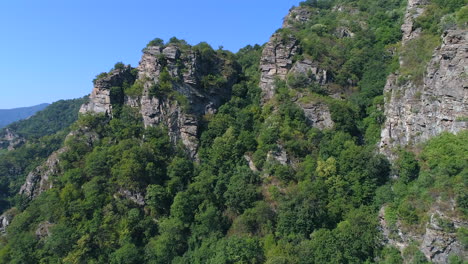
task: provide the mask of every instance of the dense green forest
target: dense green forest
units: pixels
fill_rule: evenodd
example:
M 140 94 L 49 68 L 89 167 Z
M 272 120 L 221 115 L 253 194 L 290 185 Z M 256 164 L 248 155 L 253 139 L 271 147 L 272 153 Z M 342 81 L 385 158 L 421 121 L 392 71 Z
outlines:
M 66 135 L 70 132 L 70 125 L 74 123 L 78 118 L 78 111 L 80 107 L 87 99 L 87 96 L 79 99 L 65 100 L 57 101 L 28 119 L 15 122 L 7 126 L 6 128 L 18 135 L 23 140 L 23 144 L 16 146 L 17 149 L 13 151 L 7 151 L 6 146 L 0 145 L 0 211 L 3 211 L 11 205 L 15 199 L 14 194 L 18 192 L 20 186 L 23 184 L 27 174 L 40 164 L 54 151 L 60 148 Z M 3 129 L 0 133 L 1 136 L 6 130 Z
M 306 23 L 278 31 L 284 38 L 295 37 L 302 48 L 294 60 L 308 58 L 319 63 L 331 74 L 326 86 L 308 82 L 298 74 L 276 81 L 276 94 L 269 102 L 261 103 L 259 64 L 263 46 L 246 46 L 235 54 L 222 49 L 214 50 L 205 42 L 191 48 L 213 61 L 216 55 L 240 66 L 243 70 L 232 89 L 232 97 L 213 114 L 204 116 L 197 161 L 190 160 L 182 145 L 172 145 L 165 126 L 144 127 L 141 113 L 123 102 L 114 102 L 115 114 L 83 114 L 75 121 L 73 116 L 84 99 L 52 105 L 40 114 L 34 122 L 10 125 L 19 134 L 31 140 L 23 146 L 0 156 L 0 209 L 15 216 L 5 235 L 0 235 L 0 263 L 324 263 L 403 263 L 404 259 L 417 263 L 426 263 L 424 256 L 415 246 L 401 254 L 397 249 L 384 245 L 379 227 L 378 211 L 384 206 L 391 225 L 399 221 L 409 230 L 416 230 L 427 221 L 425 214 L 438 197 L 455 198 L 457 216 L 466 220 L 468 216 L 468 131 L 455 135 L 444 133 L 419 146 L 398 150 L 398 157 L 392 164 L 376 150 L 383 121 L 383 90 L 388 74 L 400 70 L 415 79 L 414 69 L 399 69 L 398 56 L 411 57 L 414 51 L 401 49 L 401 26 L 406 5 L 404 0 L 310 0 L 300 3 L 314 14 Z M 61 146 L 67 149 L 60 157 L 60 172 L 52 176 L 53 187 L 31 201 L 16 194 L 28 173 Z M 447 24 L 442 17 L 453 16 L 454 23 L 466 23 L 466 2 L 461 0 L 433 1 L 431 11 L 419 20 L 428 39 L 438 36 Z M 334 124 L 332 128 L 320 130 L 309 125 L 302 108 L 294 101 L 300 93 L 303 101 L 319 101 L 328 105 Z M 184 103 L 179 93 L 169 91 L 174 80 L 162 78 L 153 96 L 170 96 Z M 131 96 L 144 88 L 138 82 L 111 89 Z M 354 34 L 353 38 L 337 37 L 336 28 L 347 26 Z M 460 228 L 456 236 L 468 247 L 468 229 Z M 49 119 L 56 112 L 66 112 L 67 124 Z M 271 157 L 284 150 L 289 160 L 283 163 Z M 356 12 L 335 12 L 336 5 L 344 6 Z M 185 46 L 186 42 L 174 38 L 166 44 Z M 330 91 L 340 91 L 341 99 L 329 97 Z M 98 140 L 90 144 L 86 133 L 93 133 Z M 216 83 L 219 76 L 207 76 L 205 81 Z M 454 256 L 451 263 L 463 263 L 461 258 Z M 148 45 L 166 45 L 161 39 Z M 73 136 L 65 137 L 71 131 L 81 131 Z M 138 202 L 138 193 L 144 197 L 144 203 Z M 420 63 L 428 61 L 423 55 Z

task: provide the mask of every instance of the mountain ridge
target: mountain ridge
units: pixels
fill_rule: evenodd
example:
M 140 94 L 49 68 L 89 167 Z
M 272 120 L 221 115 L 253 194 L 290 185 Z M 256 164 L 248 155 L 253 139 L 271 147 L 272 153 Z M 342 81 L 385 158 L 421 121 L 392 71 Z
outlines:
M 5 239 L 0 241 L 0 262 L 42 261 L 73 263 L 358 263 L 461 263 L 467 259 L 466 243 L 468 202 L 466 176 L 468 148 L 466 128 L 455 129 L 430 121 L 417 132 L 412 129 L 413 122 L 405 115 L 432 118 L 427 112 L 438 105 L 413 100 L 418 91 L 423 99 L 435 94 L 426 91 L 443 90 L 443 94 L 465 89 L 461 75 L 466 42 L 466 23 L 445 23 L 448 15 L 458 20 L 465 7 L 455 0 L 444 10 L 438 1 L 308 1 L 290 10 L 282 26 L 264 46 L 246 47 L 236 54 L 201 43 L 194 46 L 175 38 L 166 43 L 160 39 L 152 40 L 144 50 L 138 68 L 118 62 L 111 71 L 96 76 L 90 99 L 81 106 L 79 119 L 56 139 L 46 137 L 39 139 L 56 141 L 54 149 L 44 149 L 41 159 L 23 171 L 19 178 L 0 186 L 10 193 L 19 191 L 0 219 L 0 229 Z M 438 41 L 428 42 L 427 53 L 419 62 L 423 69 L 408 66 L 411 42 L 420 39 Z M 389 131 L 396 135 L 395 124 L 421 138 L 416 145 L 400 136 L 378 152 Z M 466 97 L 457 92 L 442 106 L 453 116 L 467 109 Z M 16 165 L 15 154 L 32 146 L 25 145 L 6 154 L 8 164 L 0 164 L 0 176 Z M 418 112 L 399 108 L 418 104 Z M 460 64 L 444 63 L 455 59 Z M 25 155 L 24 161 L 36 157 Z M 20 189 L 22 177 L 27 179 Z
M 8 109 L 0 109 L 0 128 L 2 128 L 16 121 L 27 118 L 33 115 L 37 112 L 42 110 L 50 104 L 47 103 L 42 103 L 44 104 L 40 104 L 32 106 L 27 107 L 23 107 Z

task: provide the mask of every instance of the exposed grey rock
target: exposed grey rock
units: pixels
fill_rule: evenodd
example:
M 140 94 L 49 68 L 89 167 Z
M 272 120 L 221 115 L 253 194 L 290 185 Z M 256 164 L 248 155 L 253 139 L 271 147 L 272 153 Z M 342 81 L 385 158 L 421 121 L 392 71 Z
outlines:
M 398 146 L 404 146 L 410 144 L 417 144 L 437 135 L 444 131 L 455 133 L 468 128 L 467 116 L 468 118 L 468 82 L 467 78 L 468 52 L 468 30 L 452 30 L 444 33 L 442 46 L 435 51 L 432 59 L 428 65 L 422 86 L 409 82 L 402 84 L 397 83 L 399 76 L 394 74 L 389 77 L 384 90 L 385 98 L 385 111 L 386 121 L 381 134 L 381 141 L 380 145 L 381 151 L 393 159 L 392 149 Z
M 39 224 L 35 232 L 36 237 L 39 239 L 42 239 L 51 236 L 50 228 L 54 225 L 48 221 L 44 221 Z
M 429 0 L 408 0 L 408 4 L 406 10 L 404 19 L 404 23 L 402 24 L 401 29 L 403 33 L 402 41 L 404 46 L 408 41 L 413 39 L 419 36 L 421 32 L 421 28 L 414 28 L 414 22 L 416 18 L 423 14 L 425 6 Z
M 249 168 L 254 172 L 258 172 L 259 171 L 257 167 L 255 165 L 253 161 L 252 157 L 247 154 L 243 156 L 245 157 L 244 158 L 248 163 Z
M 434 263 L 448 263 L 449 256 L 453 255 L 457 255 L 464 259 L 468 259 L 468 253 L 457 237 L 456 230 L 461 227 L 468 227 L 468 223 L 447 215 L 435 205 L 428 212 L 430 220 L 426 225 L 423 233 L 417 233 L 403 228 L 399 220 L 393 227 L 389 225 L 385 218 L 385 206 L 379 212 L 379 219 L 384 243 L 394 246 L 402 252 L 411 244 L 415 243 L 419 245 L 419 249 L 425 256 L 428 260 Z
M 312 79 L 309 81 L 313 82 L 316 82 L 322 85 L 326 84 L 328 80 L 327 72 L 325 69 L 321 69 L 318 63 L 312 61 L 308 59 L 305 59 L 295 62 L 290 71 L 290 73 L 297 74 L 302 74 Z
M 124 198 L 132 201 L 138 205 L 140 206 L 144 206 L 145 204 L 145 202 L 144 195 L 139 192 L 135 192 L 128 190 L 124 189 L 120 189 L 118 193 L 118 195 L 114 195 L 114 198 L 118 198 L 118 196 L 124 197 Z
M 331 129 L 334 125 L 328 105 L 318 102 L 302 103 L 298 102 L 297 104 L 303 109 L 305 116 L 309 122 L 309 125 L 321 129 Z
M 14 216 L 10 209 L 9 211 L 7 211 L 1 215 L 0 216 L 0 235 L 2 235 L 6 233 L 6 229 L 10 224 L 13 219 Z
M 220 58 L 216 61 L 218 72 L 211 72 L 201 59 L 200 54 L 192 50 L 181 51 L 175 44 L 162 49 L 158 47 L 150 47 L 145 50 L 138 68 L 139 81 L 145 82 L 143 93 L 137 104 L 138 99 L 127 98 L 126 103 L 132 106 L 139 106 L 143 119 L 145 127 L 163 124 L 168 127 L 170 139 L 175 144 L 180 142 L 187 148 L 189 156 L 195 159 L 198 147 L 198 131 L 200 116 L 207 114 L 214 114 L 219 106 L 230 98 L 232 85 L 236 82 L 238 68 L 237 65 L 228 65 L 226 61 Z M 165 66 L 173 80 L 173 90 L 187 99 L 188 105 L 183 105 L 178 101 L 167 96 L 157 97 L 150 95 L 149 90 L 151 86 L 158 82 L 161 71 Z M 206 74 L 223 75 L 227 82 L 221 87 L 201 87 L 201 77 Z M 234 70 L 229 73 L 228 67 Z
M 34 199 L 43 192 L 52 188 L 53 184 L 51 177 L 59 174 L 60 170 L 60 155 L 68 151 L 68 147 L 65 146 L 54 152 L 53 152 L 43 164 L 39 166 L 29 173 L 24 184 L 20 188 L 19 194 L 26 196 L 29 199 Z M 98 140 L 99 136 L 94 132 L 88 131 L 88 128 L 82 128 L 77 130 L 76 130 L 69 133 L 66 140 L 72 137 L 80 137 L 80 141 L 81 140 L 90 146 L 96 141 Z
M 275 150 L 269 151 L 267 154 L 267 160 L 274 161 L 272 160 L 276 161 L 282 165 L 286 165 L 290 163 L 290 160 L 286 151 L 281 145 L 277 145 L 277 149 Z
M 176 60 L 180 57 L 180 53 L 179 49 L 175 46 L 169 46 L 165 48 L 164 48 L 162 52 L 165 57 L 166 58 L 172 60 Z
M 105 77 L 96 80 L 88 102 L 82 105 L 79 112 L 82 113 L 87 113 L 91 112 L 98 113 L 104 113 L 112 115 L 112 109 L 110 91 L 111 87 L 118 86 L 122 86 L 124 82 L 130 84 L 134 82 L 135 78 L 131 72 L 132 68 L 129 66 L 127 66 L 122 69 L 116 69 L 112 71 Z
M 287 16 L 284 18 L 283 23 L 283 28 L 290 28 L 294 27 L 295 24 L 302 24 L 308 22 L 312 14 L 310 9 L 306 7 L 296 7 L 292 9 L 291 9 Z
M 57 174 L 59 170 L 59 155 L 63 153 L 68 150 L 65 148 L 61 148 L 55 152 L 49 157 L 45 163 L 39 166 L 28 174 L 26 181 L 21 187 L 19 193 L 26 196 L 30 199 L 34 198 L 44 191 L 52 188 L 52 182 L 48 181 L 50 177 Z
M 297 40 L 290 36 L 285 38 L 279 33 L 275 33 L 270 39 L 263 50 L 260 63 L 261 76 L 259 85 L 262 91 L 262 101 L 265 102 L 272 98 L 275 92 L 275 78 L 284 79 L 293 65 L 293 58 L 298 49 L 298 44 Z
M 170 138 L 173 144 L 177 144 L 179 140 L 186 146 L 190 156 L 195 157 L 198 147 L 198 140 L 197 136 L 198 130 L 198 118 L 194 116 L 185 113 L 177 101 L 154 97 L 143 96 L 141 100 L 141 112 L 145 126 L 155 126 L 159 124 L 163 124 L 167 125 Z
M 9 150 L 13 150 L 18 147 L 22 145 L 25 141 L 26 140 L 10 129 L 9 128 L 5 128 L 0 135 L 0 148 L 5 148 Z

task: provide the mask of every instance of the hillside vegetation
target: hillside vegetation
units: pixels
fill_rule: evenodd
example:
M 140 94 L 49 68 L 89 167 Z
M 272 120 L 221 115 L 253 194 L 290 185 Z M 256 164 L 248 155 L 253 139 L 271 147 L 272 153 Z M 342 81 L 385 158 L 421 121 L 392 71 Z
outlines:
M 310 82 L 307 77 L 292 74 L 275 82 L 275 96 L 263 103 L 259 69 L 263 46 L 246 46 L 235 54 L 221 49 L 215 50 L 205 43 L 192 47 L 206 65 L 213 67 L 216 58 L 223 58 L 226 65 L 238 65 L 243 69 L 232 86 L 230 99 L 214 112 L 203 116 L 202 127 L 198 134 L 199 146 L 196 158 L 190 158 L 182 144 L 173 144 L 165 125 L 145 127 L 140 109 L 125 103 L 125 99 L 140 96 L 146 87 L 138 81 L 111 88 L 110 94 L 121 99 L 112 102 L 113 116 L 105 113 L 84 113 L 67 129 L 53 122 L 54 134 L 41 125 L 56 110 L 50 109 L 35 123 L 15 126 L 17 133 L 35 139 L 18 149 L 0 156 L 0 210 L 14 216 L 4 235 L 0 235 L 0 263 L 325 263 L 426 263 L 424 256 L 415 245 L 402 254 L 395 248 L 385 245 L 378 216 L 382 206 L 393 221 L 390 226 L 416 232 L 427 222 L 427 212 L 438 199 L 454 199 L 454 215 L 466 222 L 468 210 L 467 181 L 468 133 L 443 134 L 421 145 L 416 153 L 403 149 L 393 164 L 375 150 L 385 118 L 383 111 L 383 90 L 388 75 L 399 69 L 398 57 L 402 35 L 400 29 L 406 5 L 404 0 L 308 0 L 299 5 L 313 14 L 309 20 L 277 31 L 285 39 L 296 38 L 301 48 L 294 60 L 310 59 L 329 72 L 327 83 Z M 17 194 L 27 173 L 43 162 L 51 153 L 62 147 L 66 150 L 59 157 L 57 173 L 51 175 L 52 187 L 31 200 Z M 184 96 L 172 89 L 180 80 L 170 79 L 167 66 L 160 73 L 158 83 L 149 90 L 151 98 L 171 98 L 180 104 L 192 107 Z M 321 129 L 311 126 L 300 103 L 319 102 L 328 106 L 333 126 Z M 227 84 L 223 73 L 202 76 L 203 86 L 210 90 Z M 147 46 L 177 45 L 184 52 L 187 42 L 173 38 L 168 44 L 157 38 Z M 444 12 L 463 22 L 463 7 L 456 3 Z M 458 238 L 468 247 L 467 228 L 457 230 Z M 462 257 L 452 256 L 451 263 L 463 263 Z M 111 75 L 112 71 L 98 75 L 97 81 Z M 71 106 L 64 111 L 71 114 L 76 109 Z M 352 33 L 352 37 L 342 35 L 343 30 Z M 114 70 L 127 66 L 117 63 Z M 72 136 L 65 137 L 69 131 L 74 131 Z

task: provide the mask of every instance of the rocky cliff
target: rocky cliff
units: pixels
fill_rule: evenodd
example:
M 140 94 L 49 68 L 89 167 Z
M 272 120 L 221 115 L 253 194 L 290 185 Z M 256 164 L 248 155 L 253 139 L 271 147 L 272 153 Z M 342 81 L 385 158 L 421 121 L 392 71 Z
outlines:
M 142 58 L 137 69 L 138 73 L 135 83 L 143 87 L 140 94 L 125 95 L 122 101 L 129 106 L 139 108 L 145 127 L 162 124 L 168 127 L 169 136 L 174 144 L 181 142 L 186 148 L 190 157 L 195 158 L 198 146 L 199 121 L 204 114 L 214 114 L 219 106 L 230 98 L 232 85 L 236 82 L 238 74 L 240 70 L 237 64 L 221 51 L 215 52 L 209 47 L 199 48 L 190 46 L 186 44 L 168 44 L 170 45 L 150 46 L 144 49 Z M 114 86 L 122 86 L 123 82 L 134 83 L 128 67 L 124 69 L 111 71 L 106 77 L 97 80 L 90 97 L 90 101 L 81 108 L 80 113 L 87 113 L 92 112 L 97 113 L 112 113 L 112 101 L 110 89 Z M 170 90 L 158 91 L 162 85 L 170 86 Z M 160 80 L 163 73 L 165 80 Z
M 94 88 L 91 93 L 88 102 L 82 105 L 79 112 L 82 113 L 92 112 L 97 113 L 105 113 L 109 115 L 112 115 L 111 89 L 113 87 L 121 87 L 125 83 L 131 84 L 135 81 L 135 77 L 132 73 L 132 68 L 129 66 L 122 67 L 124 68 L 115 69 L 108 73 L 102 74 L 104 75 L 94 81 Z
M 14 131 L 8 128 L 5 128 L 0 134 L 0 149 L 5 149 L 12 150 L 22 145 L 25 141 L 25 139 L 23 138 Z
M 468 30 L 453 29 L 444 31 L 441 37 L 443 43 L 433 51 L 432 57 L 425 67 L 424 74 L 421 81 L 409 80 L 399 72 L 392 74 L 388 77 L 384 91 L 386 120 L 381 133 L 380 151 L 392 160 L 396 158 L 395 150 L 399 147 L 414 146 L 427 140 L 445 131 L 456 133 L 468 128 L 468 81 L 467 76 L 468 54 Z M 385 216 L 385 207 L 382 208 L 379 215 L 385 243 L 393 246 L 403 252 L 410 246 L 415 244 L 428 260 L 435 263 L 448 263 L 450 255 L 458 255 L 464 259 L 468 258 L 466 250 L 455 233 L 461 227 L 466 228 L 468 223 L 458 217 L 455 211 L 455 201 L 451 199 L 438 197 L 438 202 L 430 206 L 426 216 L 428 220 L 418 230 L 410 229 L 401 224 L 400 220 L 390 225 Z M 404 49 L 410 42 L 422 37 L 421 29 L 415 27 L 415 19 L 424 13 L 425 6 L 429 1 L 419 0 L 409 0 L 404 22 L 401 28 L 403 34 L 402 43 Z M 400 66 L 404 67 L 405 59 L 400 57 Z
M 148 47 L 144 52 L 138 68 L 138 80 L 145 83 L 143 93 L 138 102 L 136 103 L 140 105 L 145 127 L 161 124 L 168 126 L 170 138 L 173 143 L 182 142 L 186 147 L 191 157 L 195 157 L 198 146 L 198 131 L 200 118 L 206 114 L 213 114 L 221 104 L 229 99 L 231 95 L 231 87 L 236 81 L 240 68 L 233 62 L 208 50 L 206 55 L 187 46 L 184 50 L 176 45 L 169 45 L 165 47 L 157 46 Z M 167 70 L 170 76 L 172 88 L 176 96 L 152 96 L 150 90 L 153 85 L 159 83 L 162 70 Z M 176 100 L 177 95 L 183 98 Z M 136 105 L 134 99 L 132 104 Z
M 381 134 L 381 141 L 380 145 L 381 151 L 393 159 L 392 149 L 401 146 L 418 144 L 444 131 L 455 133 L 468 128 L 468 83 L 466 66 L 468 62 L 468 30 L 448 30 L 442 34 L 442 45 L 434 51 L 431 59 L 426 68 L 422 83 L 417 83 L 410 81 L 402 82 L 402 76 L 398 73 L 390 75 L 384 90 L 385 100 L 385 111 L 386 121 Z M 421 29 L 414 27 L 414 19 L 423 12 L 424 1 L 411 0 L 409 4 L 402 29 L 403 35 L 403 45 L 407 45 L 408 42 L 419 37 Z M 401 59 L 400 64 L 405 63 Z
M 293 35 L 280 30 L 274 34 L 266 44 L 263 50 L 260 62 L 260 71 L 261 73 L 259 86 L 262 91 L 262 102 L 265 103 L 274 97 L 275 93 L 277 80 L 286 80 L 288 76 L 306 76 L 308 84 L 314 82 L 320 85 L 324 85 L 328 83 L 327 71 L 321 68 L 319 64 L 307 58 L 302 58 L 296 61 L 295 57 L 301 55 L 301 48 L 299 42 Z M 297 104 L 304 110 L 305 114 L 309 121 L 310 125 L 317 127 L 321 129 L 333 127 L 334 123 L 331 119 L 331 115 L 328 106 L 321 102 L 309 102 L 304 104 L 297 100 Z M 306 24 L 312 14 L 309 8 L 303 7 L 294 7 L 284 19 L 282 30 L 293 30 L 299 25 Z M 299 93 L 297 99 L 307 95 Z
M 44 163 L 39 166 L 30 172 L 27 176 L 25 183 L 21 187 L 19 193 L 29 199 L 34 199 L 43 192 L 52 188 L 53 184 L 52 176 L 58 176 L 60 172 L 60 155 L 68 151 L 69 149 L 66 145 L 51 154 Z M 69 133 L 66 140 L 69 140 L 73 138 L 78 138 L 90 147 L 98 140 L 99 136 L 97 133 L 86 128 L 81 128 L 76 130 Z
M 385 214 L 386 207 L 382 207 L 379 213 L 379 219 L 382 230 L 383 238 L 383 242 L 393 246 L 403 252 L 409 247 L 416 244 L 418 248 L 424 255 L 427 259 L 434 263 L 449 263 L 449 256 L 454 255 L 461 256 L 463 260 L 468 258 L 468 253 L 457 235 L 457 228 L 468 228 L 468 223 L 457 217 L 454 201 L 443 202 L 441 199 L 440 201 L 433 205 L 427 214 L 428 222 L 420 228 L 416 230 L 411 230 L 397 219 L 396 223 L 391 223 L 386 219 Z M 406 262 L 410 262 L 407 258 Z
M 394 147 L 420 143 L 444 131 L 455 133 L 468 128 L 468 83 L 466 66 L 468 62 L 468 30 L 450 30 L 443 34 L 443 44 L 434 53 L 432 58 L 427 67 L 425 76 L 421 85 L 409 82 L 402 85 L 398 83 L 399 74 L 394 74 L 389 77 L 384 92 L 386 96 L 385 109 L 386 122 L 381 134 L 382 139 L 380 145 L 381 151 L 392 157 L 391 151 Z

